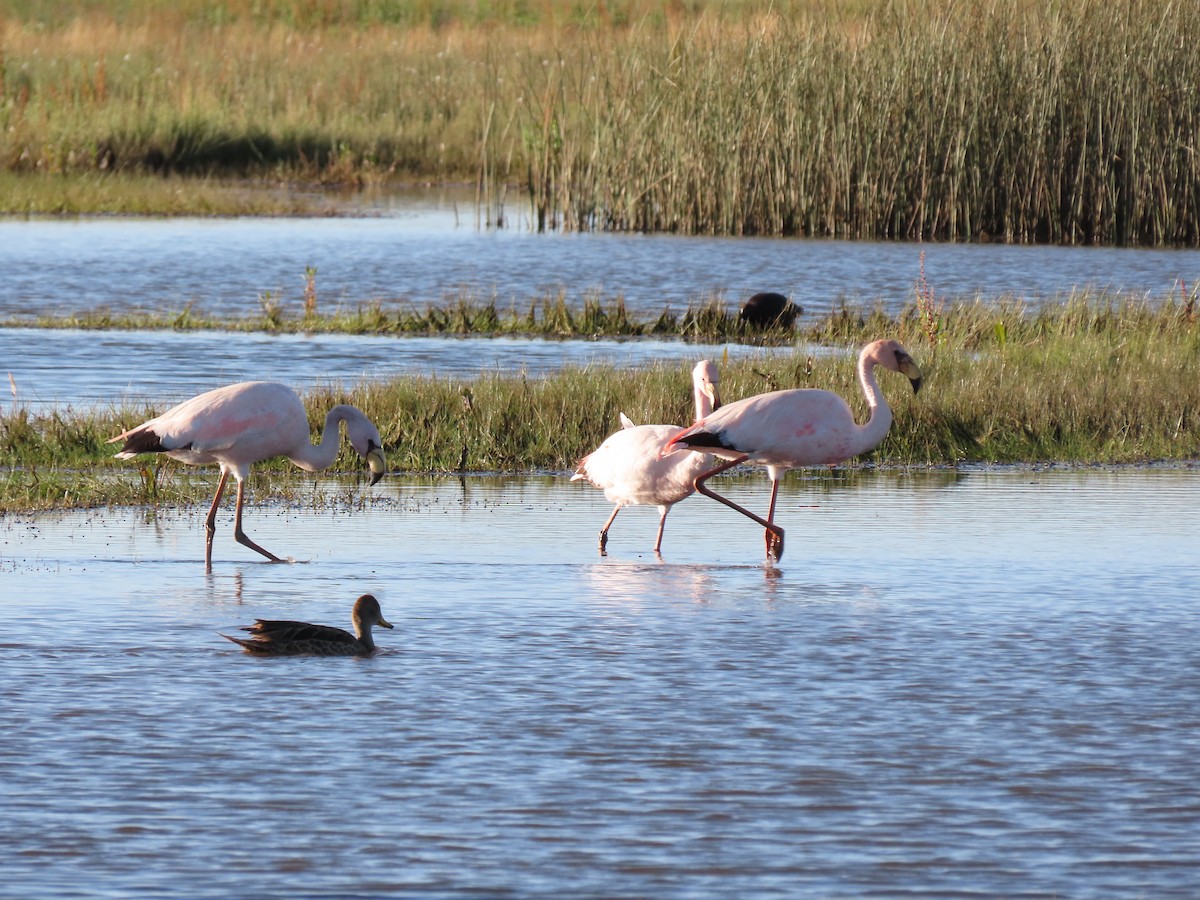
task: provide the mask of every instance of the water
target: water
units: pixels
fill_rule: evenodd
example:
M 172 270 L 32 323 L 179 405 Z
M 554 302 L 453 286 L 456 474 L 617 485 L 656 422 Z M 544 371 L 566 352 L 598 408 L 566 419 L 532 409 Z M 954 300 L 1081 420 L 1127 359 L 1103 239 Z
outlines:
M 283 381 L 299 390 L 319 384 L 339 383 L 347 385 L 413 375 L 471 379 L 488 372 L 537 377 L 569 367 L 608 366 L 631 368 L 674 360 L 684 362 L 725 356 L 751 356 L 765 352 L 751 346 L 702 344 L 668 340 L 602 341 L 558 341 L 518 337 L 474 338 L 387 337 L 332 335 L 275 335 L 252 333 L 91 331 L 0 328 L 0 380 L 7 373 L 13 378 L 7 387 L 0 381 L 0 396 L 39 412 L 69 406 L 75 410 L 124 404 L 167 405 L 210 389 L 238 381 L 262 379 Z
M 42 314 L 71 315 L 106 309 L 118 315 L 141 311 L 178 313 L 191 304 L 196 311 L 223 318 L 261 316 L 260 293 L 271 292 L 286 311 L 302 312 L 306 267 L 316 267 L 319 308 L 326 313 L 380 300 L 389 309 L 453 301 L 462 293 L 524 311 L 532 299 L 562 294 L 577 304 L 586 296 L 623 297 L 631 313 L 649 319 L 668 307 L 678 313 L 718 296 L 733 306 L 754 292 L 769 290 L 784 293 L 816 316 L 844 300 L 896 309 L 912 300 L 924 248 L 926 276 L 939 296 L 991 300 L 1012 295 L 1035 305 L 1086 287 L 1162 297 L 1200 279 L 1200 251 L 1013 246 L 996 244 L 917 244 L 616 234 L 537 234 L 521 229 L 483 230 L 467 217 L 465 199 L 436 195 L 421 205 L 402 207 L 385 216 L 360 219 L 110 219 L 0 221 L 1 318 L 31 320 Z
M 0 852 L 4 896 L 367 896 L 461 897 L 962 896 L 1193 897 L 1200 880 L 1200 752 L 1195 471 L 1184 468 L 1077 472 L 1045 470 L 793 473 L 783 486 L 778 517 L 788 530 L 787 555 L 776 568 L 762 565 L 762 529 L 703 497 L 686 500 L 669 515 L 661 560 L 650 553 L 657 515 L 639 508 L 618 515 L 603 559 L 594 542 L 609 509 L 598 490 L 559 478 L 386 479 L 373 489 L 319 480 L 312 503 L 252 506 L 245 526 L 264 547 L 304 561 L 269 565 L 232 541 L 228 510 L 220 517 L 212 575 L 203 574 L 203 504 L 185 511 L 87 511 L 0 519 L 5 634 L 0 644 L 0 780 L 6 786 Z M 378 635 L 383 651 L 371 660 L 253 660 L 217 635 L 263 615 L 345 624 L 354 595 L 370 590 L 396 628 Z M 719 479 L 733 499 L 761 509 L 768 484 L 761 475 Z
M 304 269 L 316 266 L 319 307 L 325 313 L 380 301 L 388 310 L 454 301 L 461 293 L 525 310 L 532 299 L 561 294 L 576 306 L 588 295 L 623 297 L 632 315 L 645 319 L 719 297 L 732 307 L 757 290 L 780 290 L 818 316 L 840 302 L 880 303 L 894 312 L 912 300 L 922 247 L 899 243 L 707 238 L 611 234 L 535 234 L 520 228 L 492 232 L 476 227 L 468 194 L 430 190 L 406 197 L 377 216 L 360 219 L 110 219 L 0 221 L 0 318 L 31 323 L 40 315 L 82 315 L 105 309 L 115 314 L 198 312 L 231 319 L 262 315 L 258 296 L 268 291 L 293 316 L 303 309 Z M 721 355 L 726 348 L 672 341 L 617 341 L 301 336 L 294 335 L 55 331 L 0 328 L 0 376 L 12 375 L 16 401 L 35 409 L 175 401 L 231 381 L 267 377 L 303 387 L 330 380 L 345 383 L 415 373 L 471 378 L 486 370 L 550 372 L 564 365 L 677 363 Z M 925 245 L 927 277 L 940 297 L 978 297 L 987 303 L 1012 295 L 1036 306 L 1080 288 L 1099 287 L 1136 295 L 1165 296 L 1200 280 L 1200 251 L 1032 247 L 986 245 Z M 752 348 L 728 345 L 731 353 L 758 353 Z

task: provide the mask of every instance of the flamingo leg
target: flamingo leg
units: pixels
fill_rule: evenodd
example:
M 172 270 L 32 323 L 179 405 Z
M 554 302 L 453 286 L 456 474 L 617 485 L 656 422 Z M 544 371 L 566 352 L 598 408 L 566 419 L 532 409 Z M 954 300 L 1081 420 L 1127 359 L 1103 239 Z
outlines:
M 620 506 L 616 506 L 611 515 L 605 523 L 599 533 L 599 552 L 604 555 L 607 542 L 609 529 L 621 508 Z
M 220 501 L 230 473 L 223 469 L 212 504 L 205 520 L 206 532 L 206 541 L 205 558 L 206 572 L 211 572 L 211 564 L 212 546 L 215 533 L 215 521 Z
M 765 532 L 766 551 L 769 556 L 773 556 L 777 562 L 782 554 L 782 529 L 776 534 L 769 525 Z M 773 524 L 779 482 L 778 479 L 772 479 L 772 487 L 767 518 L 768 523 Z
M 738 465 L 747 459 L 749 455 L 742 455 L 734 459 L 729 460 L 721 465 L 702 474 L 695 479 L 694 486 L 697 491 L 737 511 L 763 526 L 774 541 L 768 539 L 768 553 L 777 561 L 782 557 L 784 541 L 784 532 L 782 528 L 709 489 L 705 483 L 709 478 Z M 771 508 L 773 513 L 774 503 L 774 491 L 773 491 Z
M 239 479 L 238 483 L 235 513 L 235 527 L 234 536 L 238 542 L 266 557 L 273 562 L 281 562 L 281 559 L 263 548 L 250 539 L 244 532 L 242 528 L 242 514 L 244 498 L 245 482 Z
M 661 545 L 665 524 L 665 520 L 671 507 L 665 505 L 660 507 L 660 518 L 656 538 L 656 542 L 653 549 L 655 554 L 660 554 Z

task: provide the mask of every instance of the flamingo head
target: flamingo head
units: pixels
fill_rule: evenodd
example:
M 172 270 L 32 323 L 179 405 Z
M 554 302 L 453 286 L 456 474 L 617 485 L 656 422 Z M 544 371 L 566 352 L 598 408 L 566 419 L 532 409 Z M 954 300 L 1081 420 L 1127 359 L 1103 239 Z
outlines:
M 897 372 L 904 375 L 909 379 L 915 395 L 920 389 L 923 382 L 922 373 L 912 358 L 896 340 L 882 340 L 875 342 L 864 349 L 862 357 L 865 362 L 874 362 L 891 371 Z
M 717 410 L 721 405 L 718 388 L 719 384 L 719 376 L 717 367 L 711 360 L 702 360 L 693 368 L 693 380 L 695 388 L 698 393 L 697 398 L 703 397 L 711 412 Z
M 370 484 L 375 485 L 387 471 L 386 459 L 382 447 L 382 442 L 378 429 L 363 415 L 347 417 L 347 435 L 354 449 L 367 463 L 372 474 Z
M 370 483 L 373 486 L 381 479 L 386 472 L 387 466 L 382 447 L 374 442 L 370 442 L 368 449 L 365 457 L 372 475 Z

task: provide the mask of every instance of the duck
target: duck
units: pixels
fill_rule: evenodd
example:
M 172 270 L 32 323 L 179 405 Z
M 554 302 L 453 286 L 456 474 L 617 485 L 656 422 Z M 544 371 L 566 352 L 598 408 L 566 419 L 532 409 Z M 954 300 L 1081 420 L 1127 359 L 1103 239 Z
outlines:
M 370 656 L 377 650 L 371 630 L 376 625 L 389 629 L 395 627 L 383 617 L 378 600 L 372 594 L 362 594 L 355 602 L 352 612 L 352 620 L 355 630 L 354 634 L 338 627 L 293 621 L 256 619 L 255 624 L 241 629 L 252 634 L 250 639 L 221 634 L 226 639 L 239 645 L 252 655 L 265 656 L 292 656 L 305 655 L 328 656 Z

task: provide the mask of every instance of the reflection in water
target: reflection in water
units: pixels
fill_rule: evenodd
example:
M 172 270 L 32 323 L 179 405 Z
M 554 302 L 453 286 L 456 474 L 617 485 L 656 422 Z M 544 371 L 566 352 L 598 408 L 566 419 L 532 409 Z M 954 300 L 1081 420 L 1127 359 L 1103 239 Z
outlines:
M 0 517 L 2 724 L 0 778 L 7 788 L 0 865 L 14 897 L 79 892 L 199 897 L 256 896 L 892 896 L 1190 896 L 1200 867 L 1195 724 L 1196 663 L 1195 473 L 1187 469 L 1065 472 L 1025 470 L 793 473 L 780 488 L 790 543 L 785 563 L 762 566 L 761 533 L 721 506 L 691 497 L 672 510 L 673 536 L 660 560 L 645 550 L 657 516 L 630 514 L 627 537 L 597 557 L 593 527 L 608 505 L 596 490 L 558 478 L 390 478 L 362 505 L 264 506 L 262 539 L 285 538 L 316 547 L 311 566 L 274 565 L 241 548 L 206 576 L 199 565 L 203 510 L 101 510 Z M 250 659 L 217 636 L 254 616 L 336 622 L 357 594 L 375 593 L 395 626 L 384 651 L 370 660 Z M 722 491 L 747 502 L 762 494 L 762 477 L 723 478 Z

